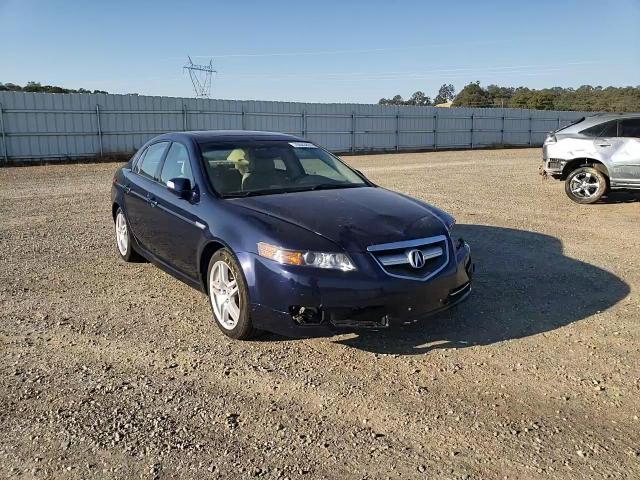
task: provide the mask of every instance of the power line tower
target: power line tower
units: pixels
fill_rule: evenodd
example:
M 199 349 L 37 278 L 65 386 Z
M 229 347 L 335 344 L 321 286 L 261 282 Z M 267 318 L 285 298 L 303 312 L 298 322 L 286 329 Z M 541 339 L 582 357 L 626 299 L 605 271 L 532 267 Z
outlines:
M 209 98 L 211 93 L 212 75 L 217 72 L 213 67 L 212 59 L 207 65 L 202 65 L 194 64 L 190 56 L 188 56 L 189 61 L 183 68 L 188 71 L 191 79 L 196 98 Z

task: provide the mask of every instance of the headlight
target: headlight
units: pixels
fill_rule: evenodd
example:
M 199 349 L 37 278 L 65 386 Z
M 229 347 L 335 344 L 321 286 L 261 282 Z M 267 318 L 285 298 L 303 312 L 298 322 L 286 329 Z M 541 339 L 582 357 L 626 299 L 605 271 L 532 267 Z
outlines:
M 333 269 L 345 271 L 351 271 L 356 269 L 350 258 L 344 253 L 301 251 L 290 250 L 272 245 L 262 242 L 257 243 L 258 250 L 258 254 L 263 257 L 268 258 L 281 264 L 304 266 L 310 266 L 325 269 Z

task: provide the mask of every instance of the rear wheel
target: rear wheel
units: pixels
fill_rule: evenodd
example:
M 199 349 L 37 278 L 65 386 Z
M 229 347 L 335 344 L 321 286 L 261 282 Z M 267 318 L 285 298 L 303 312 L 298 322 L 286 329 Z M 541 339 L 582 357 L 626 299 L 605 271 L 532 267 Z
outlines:
M 121 208 L 118 207 L 115 218 L 115 228 L 116 244 L 118 252 L 123 260 L 127 262 L 136 262 L 142 259 L 138 253 L 134 249 L 132 243 L 132 239 L 129 227 L 124 213 Z
M 599 201 L 607 189 L 607 178 L 602 172 L 592 167 L 580 167 L 570 173 L 565 182 L 565 191 L 568 197 L 576 203 L 585 204 L 589 204 Z
M 256 333 L 251 321 L 249 313 L 249 302 L 246 284 L 239 265 L 229 250 L 221 249 L 214 254 L 209 263 L 207 279 L 209 298 L 213 313 L 214 319 L 223 333 L 231 338 L 244 340 L 253 337 Z

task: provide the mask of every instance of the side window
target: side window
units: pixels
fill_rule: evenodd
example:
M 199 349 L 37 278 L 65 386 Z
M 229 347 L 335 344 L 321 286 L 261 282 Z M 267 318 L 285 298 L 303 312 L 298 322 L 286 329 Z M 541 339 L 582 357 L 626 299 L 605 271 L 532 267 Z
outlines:
M 162 170 L 160 178 L 161 182 L 165 184 L 170 180 L 174 178 L 186 178 L 190 180 L 192 184 L 194 183 L 187 148 L 181 143 L 173 142 L 167 154 Z
M 610 121 L 612 122 L 608 122 L 603 125 L 604 127 L 599 136 L 602 137 L 617 137 L 618 135 L 618 121 Z
M 138 170 L 140 174 L 149 178 L 154 179 L 163 155 L 169 142 L 159 142 L 148 147 L 142 159 L 138 163 Z
M 142 164 L 142 162 L 145 156 L 148 149 L 149 148 L 147 148 L 138 155 L 134 160 L 133 171 L 137 173 L 140 173 L 140 168 Z
M 620 121 L 620 126 L 619 137 L 631 137 L 640 138 L 640 118 L 634 118 L 632 119 L 628 119 Z
M 611 121 L 596 125 L 581 131 L 580 133 L 587 136 L 592 137 L 617 137 L 617 127 L 618 121 L 616 120 Z

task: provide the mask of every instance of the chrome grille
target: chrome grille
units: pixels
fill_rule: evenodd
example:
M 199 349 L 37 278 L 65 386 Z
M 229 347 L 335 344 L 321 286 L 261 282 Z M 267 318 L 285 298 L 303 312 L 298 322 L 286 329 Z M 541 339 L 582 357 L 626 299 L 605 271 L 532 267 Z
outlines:
M 368 246 L 367 250 L 387 274 L 397 277 L 421 280 L 426 280 L 432 277 L 445 268 L 449 260 L 448 238 L 444 235 L 433 237 L 397 242 Z M 416 249 L 421 252 L 421 256 L 425 264 L 419 267 L 411 263 L 411 256 L 415 254 Z

